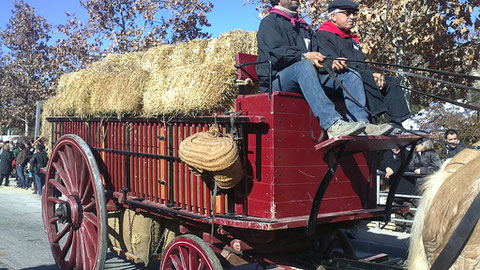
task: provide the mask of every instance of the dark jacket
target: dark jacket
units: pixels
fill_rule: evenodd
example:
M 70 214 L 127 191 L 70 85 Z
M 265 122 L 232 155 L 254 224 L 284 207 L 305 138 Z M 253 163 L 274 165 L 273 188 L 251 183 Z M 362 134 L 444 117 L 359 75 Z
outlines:
M 323 31 L 317 31 L 312 41 L 312 51 L 317 51 L 329 58 L 334 58 L 343 57 L 349 60 L 359 61 L 362 63 L 352 62 L 348 62 L 348 66 L 358 71 L 363 80 L 367 101 L 367 105 L 369 109 L 374 115 L 378 115 L 382 113 L 386 112 L 390 121 L 401 122 L 408 118 L 410 114 L 403 91 L 401 88 L 397 79 L 393 77 L 386 77 L 386 85 L 380 92 L 373 77 L 374 70 L 368 68 L 364 62 L 366 57 L 361 50 L 360 45 L 351 38 L 343 38 L 334 33 Z M 327 58 L 325 65 L 331 68 L 333 60 Z
M 423 144 L 425 145 L 424 151 L 420 152 L 415 152 L 411 161 L 408 167 L 408 171 L 413 171 L 420 168 L 420 174 L 431 174 L 437 171 L 441 167 L 442 161 L 440 157 L 433 148 L 433 143 L 430 141 L 426 141 L 428 142 Z
M 454 148 L 453 148 L 448 145 L 446 145 L 445 150 L 445 154 L 446 154 L 445 158 L 453 158 L 456 154 L 460 152 L 466 147 L 461 144 L 459 144 Z
M 317 31 L 312 41 L 312 50 L 320 52 L 328 58 L 333 58 L 344 57 L 350 60 L 360 61 L 365 62 L 365 56 L 361 50 L 359 44 L 355 42 L 352 38 L 342 38 L 336 34 L 325 31 Z M 362 72 L 367 72 L 372 75 L 374 71 L 368 68 L 364 63 L 348 62 L 348 66 L 357 70 L 363 70 L 360 73 L 362 78 L 367 76 Z M 326 66 L 331 68 L 333 60 L 328 59 L 324 62 Z
M 42 151 L 35 153 L 32 157 L 30 161 L 31 171 L 34 173 L 40 173 L 40 169 L 46 166 L 48 162 L 48 158 L 46 152 Z
M 12 166 L 12 162 L 14 158 L 12 153 L 9 151 L 4 150 L 0 155 L 0 173 L 4 175 L 10 175 L 10 172 L 11 174 L 13 168 Z
M 15 159 L 16 160 L 15 164 L 18 166 L 25 166 L 28 162 L 29 160 L 27 158 L 27 151 L 24 149 L 22 149 L 17 155 Z
M 305 39 L 311 40 L 313 33 L 307 25 L 297 22 L 294 27 L 289 19 L 275 13 L 271 13 L 261 21 L 257 35 L 258 49 L 258 61 L 266 61 L 270 60 L 272 63 L 272 77 L 274 78 L 278 72 L 300 60 L 303 53 L 310 51 L 306 46 Z M 260 91 L 264 92 L 268 90 L 269 70 L 268 64 L 261 64 L 256 67 L 260 87 Z
M 406 159 L 408 152 L 406 152 L 402 160 L 400 153 L 395 155 L 392 150 L 387 150 L 384 154 L 379 169 L 386 172 L 386 168 L 389 167 L 395 172 L 389 179 L 389 186 L 395 176 L 401 165 L 402 161 Z M 396 193 L 401 194 L 407 194 L 411 195 L 415 194 L 416 188 L 416 179 L 413 177 L 404 177 L 402 176 L 399 183 L 397 187 Z

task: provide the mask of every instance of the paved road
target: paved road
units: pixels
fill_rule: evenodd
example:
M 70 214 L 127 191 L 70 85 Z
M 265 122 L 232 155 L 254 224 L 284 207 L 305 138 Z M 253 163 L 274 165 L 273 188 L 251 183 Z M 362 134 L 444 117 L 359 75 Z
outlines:
M 50 248 L 47 236 L 43 229 L 43 223 L 41 217 L 41 203 L 40 196 L 32 194 L 32 190 L 27 190 L 15 188 L 16 182 L 10 181 L 10 187 L 0 186 L 0 270 L 32 269 L 33 270 L 57 270 Z M 134 264 L 117 257 L 112 253 L 108 253 L 105 269 L 121 269 L 125 270 L 144 269 L 142 264 Z
M 13 187 L 16 183 L 10 182 L 10 187 L 0 186 L 0 270 L 20 269 L 35 270 L 52 270 L 57 269 L 50 248 L 47 236 L 43 229 L 43 223 L 41 217 L 41 203 L 40 196 L 32 194 L 32 190 L 24 190 Z M 408 242 L 409 235 L 404 233 L 396 233 L 369 229 L 365 226 L 361 226 L 358 232 L 357 238 L 352 241 L 357 252 L 357 256 L 361 257 L 366 255 L 384 252 L 395 257 L 405 258 Z M 158 269 L 158 261 L 148 268 L 145 268 L 143 264 L 135 264 L 118 257 L 112 252 L 107 254 L 107 258 L 105 269 L 119 269 L 126 270 L 149 269 Z M 236 270 L 257 269 L 256 263 L 251 265 L 235 268 Z M 368 252 L 363 255 L 358 251 Z

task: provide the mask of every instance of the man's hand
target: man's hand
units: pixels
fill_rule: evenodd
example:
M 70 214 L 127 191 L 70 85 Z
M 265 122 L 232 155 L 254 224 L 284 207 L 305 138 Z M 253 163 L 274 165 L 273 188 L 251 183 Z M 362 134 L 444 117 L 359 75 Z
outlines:
M 342 71 L 348 68 L 347 62 L 344 60 L 347 60 L 347 58 L 345 58 L 341 57 L 343 58 L 338 58 L 334 60 L 333 59 L 332 66 L 332 70 L 337 72 Z
M 385 78 L 383 74 L 379 73 L 373 73 L 374 79 L 374 80 L 376 84 L 380 91 L 381 90 L 384 88 L 385 84 Z
M 390 167 L 387 167 L 385 171 L 386 171 L 385 178 L 388 178 L 386 179 L 390 178 L 391 174 L 392 176 L 394 172 Z
M 416 174 L 421 174 L 421 169 L 419 168 L 417 169 L 415 169 L 414 172 Z
M 325 60 L 325 56 L 318 52 L 310 52 L 306 53 L 306 59 L 312 62 L 315 67 L 319 67 L 321 68 L 323 67 L 323 63 Z

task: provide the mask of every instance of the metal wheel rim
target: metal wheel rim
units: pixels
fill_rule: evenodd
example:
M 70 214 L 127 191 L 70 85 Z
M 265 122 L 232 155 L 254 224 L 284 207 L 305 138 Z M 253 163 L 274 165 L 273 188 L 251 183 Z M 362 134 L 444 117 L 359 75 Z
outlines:
M 42 198 L 42 215 L 45 229 L 47 233 L 54 258 L 59 269 L 103 269 L 105 262 L 107 244 L 106 246 L 107 231 L 106 210 L 104 190 L 100 172 L 92 152 L 83 139 L 76 135 L 69 134 L 61 137 L 53 149 L 47 168 L 46 181 Z M 56 192 L 61 192 L 61 197 L 55 196 Z

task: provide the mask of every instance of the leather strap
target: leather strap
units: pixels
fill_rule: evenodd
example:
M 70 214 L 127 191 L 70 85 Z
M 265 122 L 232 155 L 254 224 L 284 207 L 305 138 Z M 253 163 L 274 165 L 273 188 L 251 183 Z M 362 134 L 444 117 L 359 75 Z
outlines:
M 435 261 L 430 269 L 433 270 L 446 270 L 450 268 L 456 260 L 462 251 L 464 247 L 471 235 L 480 217 L 480 193 L 478 193 L 474 200 L 467 211 L 445 246 Z

